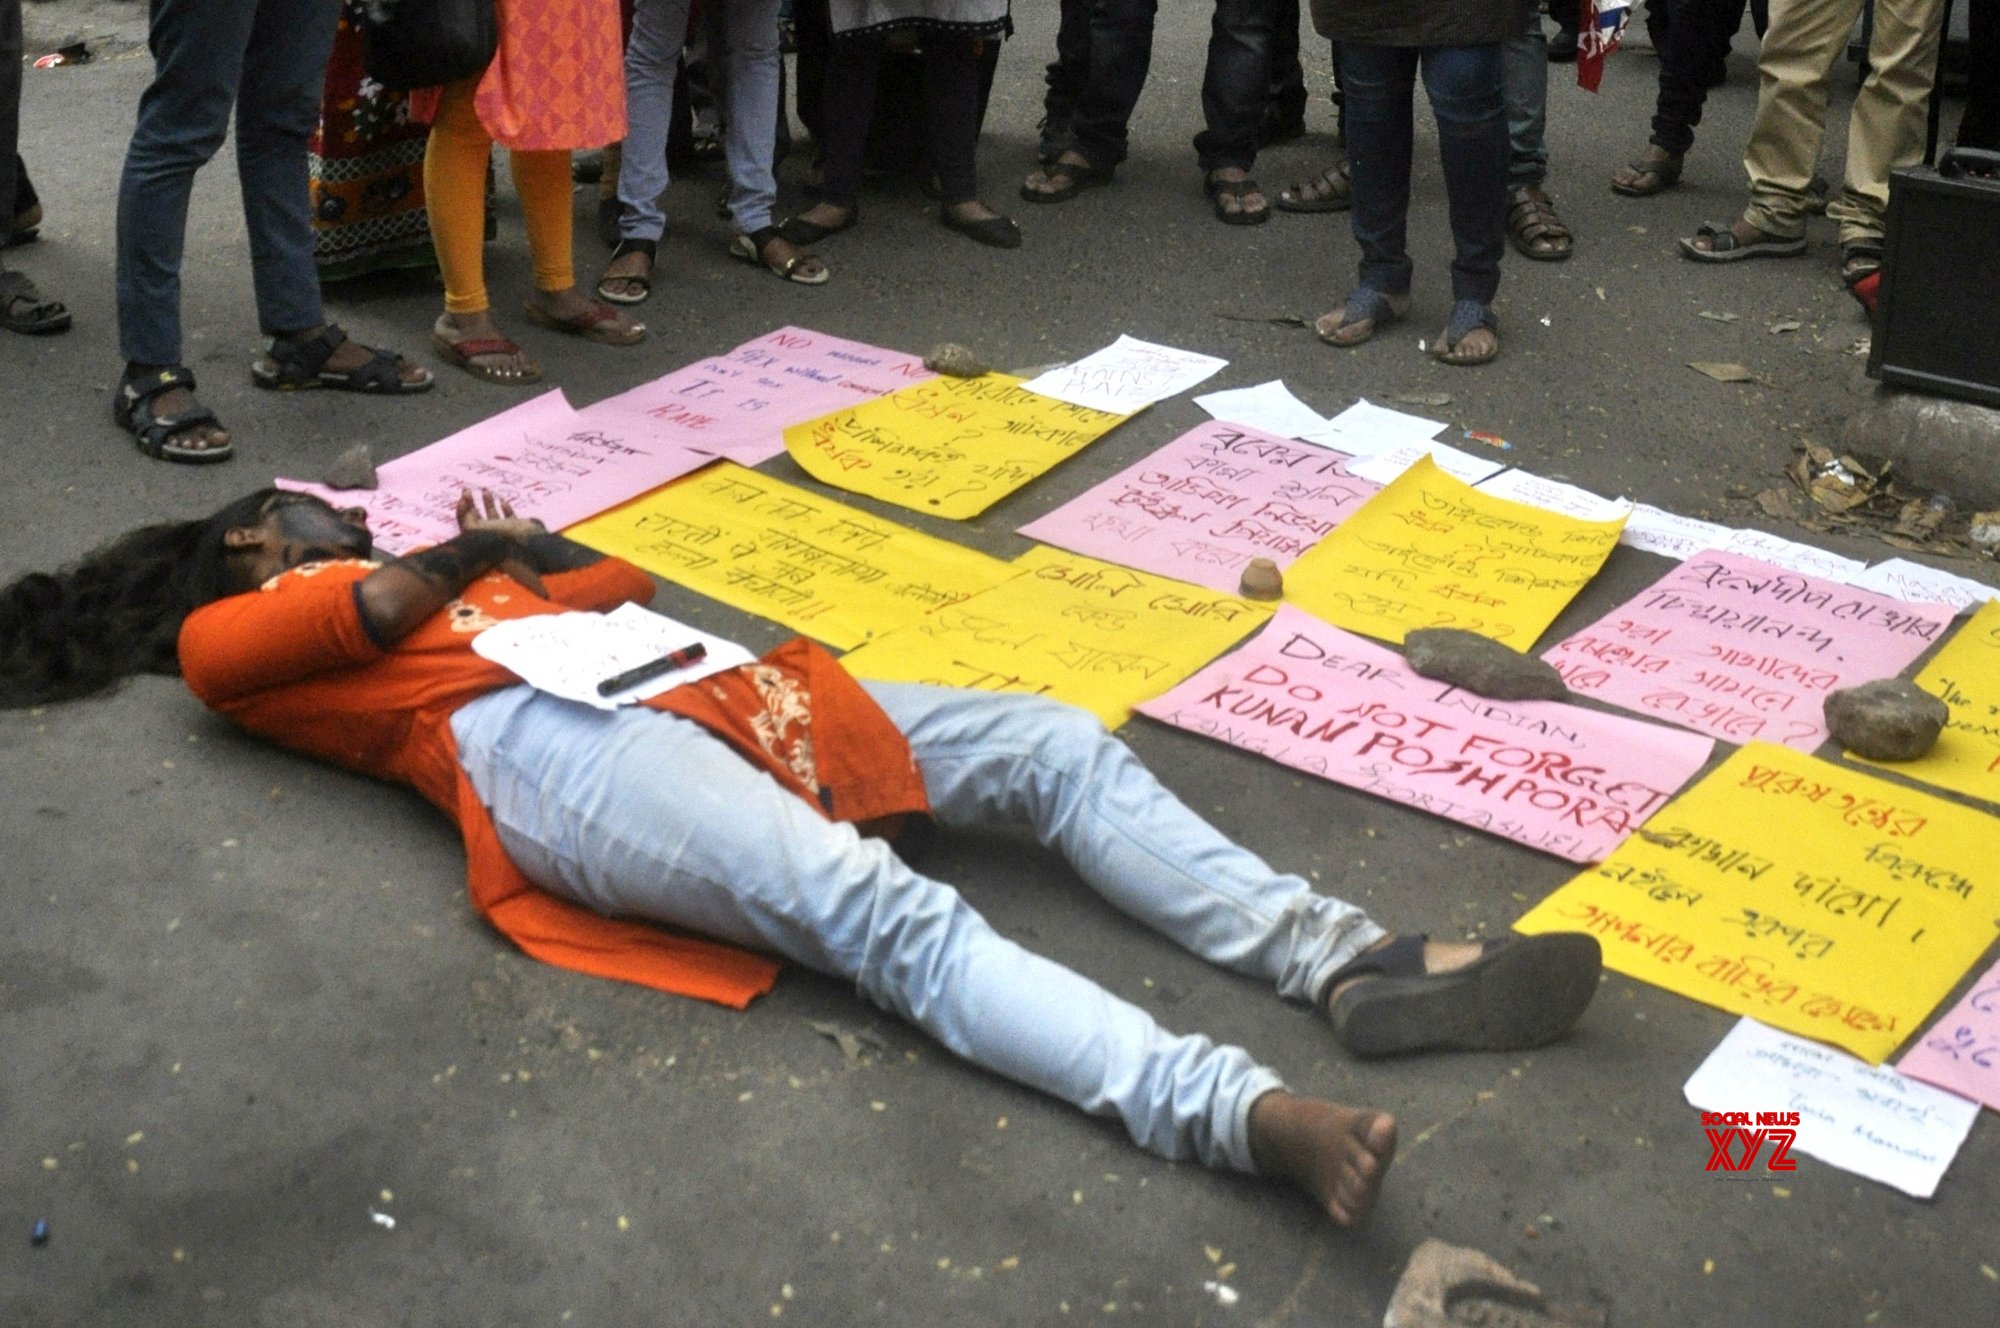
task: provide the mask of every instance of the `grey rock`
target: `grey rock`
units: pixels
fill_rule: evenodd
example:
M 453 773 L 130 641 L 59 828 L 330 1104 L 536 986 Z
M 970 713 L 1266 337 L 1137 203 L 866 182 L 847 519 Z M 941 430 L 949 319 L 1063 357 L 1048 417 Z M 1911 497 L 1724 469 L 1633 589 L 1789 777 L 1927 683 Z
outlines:
M 1262 601 L 1276 600 L 1283 597 L 1283 582 L 1282 573 L 1273 560 L 1265 558 L 1253 558 L 1246 566 L 1241 576 L 1239 586 L 1240 593 L 1247 598 Z
M 1914 487 L 1949 493 L 1961 508 L 2000 508 L 2000 468 L 1992 460 L 2000 451 L 2000 410 L 1921 393 L 1882 387 L 1873 400 L 1844 422 L 1839 450 L 1889 457 L 1899 478 Z
M 986 363 L 970 349 L 957 343 L 945 342 L 933 346 L 923 359 L 924 366 L 935 372 L 955 377 L 968 378 L 981 376 L 991 371 L 991 366 Z
M 1832 735 L 1847 751 L 1873 761 L 1906 761 L 1921 757 L 1933 747 L 1951 714 L 1943 701 L 1905 679 L 1884 679 L 1829 693 L 1824 702 L 1824 714 Z
M 322 473 L 321 482 L 327 487 L 341 490 L 377 488 L 379 481 L 370 446 L 366 443 L 357 443 L 346 450 Z
M 1522 654 L 1479 634 L 1455 628 L 1431 628 L 1409 632 L 1404 644 L 1406 659 L 1415 673 L 1442 681 L 1482 696 L 1499 700 L 1567 700 L 1571 693 L 1556 670 L 1543 660 Z

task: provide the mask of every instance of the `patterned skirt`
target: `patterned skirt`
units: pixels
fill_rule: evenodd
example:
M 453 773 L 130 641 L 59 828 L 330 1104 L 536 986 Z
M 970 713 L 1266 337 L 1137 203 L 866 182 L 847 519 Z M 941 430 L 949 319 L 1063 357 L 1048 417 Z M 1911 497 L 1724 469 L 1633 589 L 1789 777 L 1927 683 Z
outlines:
M 322 95 L 320 124 L 308 148 L 317 266 L 323 281 L 340 281 L 379 271 L 435 267 L 423 185 L 423 166 L 429 126 L 411 121 L 407 93 L 391 92 L 367 77 L 362 64 L 361 0 L 344 0 Z

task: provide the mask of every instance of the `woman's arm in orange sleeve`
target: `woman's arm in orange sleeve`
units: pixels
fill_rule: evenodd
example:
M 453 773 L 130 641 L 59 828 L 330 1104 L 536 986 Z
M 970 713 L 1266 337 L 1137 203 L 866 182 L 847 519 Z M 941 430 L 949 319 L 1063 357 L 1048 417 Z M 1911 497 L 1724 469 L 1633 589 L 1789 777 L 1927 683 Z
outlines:
M 237 594 L 198 608 L 184 622 L 177 642 L 181 671 L 191 690 L 211 707 L 270 687 L 331 670 L 372 662 L 384 653 L 364 627 L 356 594 L 366 570 L 357 565 L 287 573 L 269 588 Z
M 599 561 L 577 569 L 545 573 L 542 578 L 549 599 L 571 608 L 606 612 L 624 603 L 648 604 L 654 596 L 656 587 L 652 578 L 634 565 L 613 557 L 606 557 Z

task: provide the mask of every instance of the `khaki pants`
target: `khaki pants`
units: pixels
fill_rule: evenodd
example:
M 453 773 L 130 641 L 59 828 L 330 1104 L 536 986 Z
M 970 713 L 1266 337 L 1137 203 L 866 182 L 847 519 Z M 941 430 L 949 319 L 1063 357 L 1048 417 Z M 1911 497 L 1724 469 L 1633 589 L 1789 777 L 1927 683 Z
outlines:
M 1862 0 L 1771 0 L 1769 27 L 1761 49 L 1759 106 L 1744 158 L 1752 195 L 1743 219 L 1764 232 L 1790 238 L 1805 234 L 1809 185 L 1824 138 L 1830 76 L 1861 10 Z M 1927 128 L 1927 99 L 1932 87 L 1940 40 L 1943 0 L 1875 0 L 1868 76 L 1856 96 L 1850 117 L 1844 185 L 1826 214 L 1839 223 L 1842 242 L 1881 237 L 1891 169 L 1920 162 Z

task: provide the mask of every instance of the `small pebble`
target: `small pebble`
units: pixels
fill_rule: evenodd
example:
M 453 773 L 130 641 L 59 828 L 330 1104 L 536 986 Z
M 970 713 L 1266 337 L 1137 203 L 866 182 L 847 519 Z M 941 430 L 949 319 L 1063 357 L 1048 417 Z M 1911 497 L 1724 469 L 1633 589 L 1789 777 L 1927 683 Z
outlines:
M 1249 599 L 1269 601 L 1282 598 L 1283 592 L 1282 573 L 1273 560 L 1266 558 L 1253 558 L 1245 568 L 1240 579 L 1240 593 Z
M 956 343 L 944 342 L 933 346 L 923 359 L 925 367 L 944 375 L 967 378 L 982 376 L 991 371 L 989 366 L 967 347 Z

